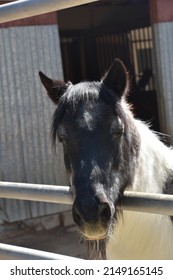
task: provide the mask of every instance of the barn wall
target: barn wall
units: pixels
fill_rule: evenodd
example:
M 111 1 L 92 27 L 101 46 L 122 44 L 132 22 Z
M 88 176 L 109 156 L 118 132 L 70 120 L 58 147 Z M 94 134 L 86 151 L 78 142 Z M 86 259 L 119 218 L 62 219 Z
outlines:
M 38 71 L 40 70 L 52 77 L 62 79 L 63 77 L 61 57 L 59 42 L 59 37 L 57 24 L 40 24 L 27 26 L 26 21 L 24 26 L 9 26 L 0 28 L 0 132 L 0 181 L 6 181 L 36 183 L 66 185 L 68 184 L 64 167 L 61 147 L 58 147 L 57 156 L 52 150 L 50 138 L 50 134 L 51 118 L 55 108 L 45 93 L 45 91 L 39 80 Z M 60 205 L 33 202 L 19 201 L 0 199 L 0 223 L 4 220 L 13 221 L 30 218 L 38 216 L 57 212 L 67 208 Z
M 172 54 L 173 44 L 173 22 L 168 22 L 166 23 L 153 24 L 153 29 L 155 48 L 154 59 L 155 57 L 155 71 L 157 84 L 158 100 L 159 109 L 160 117 L 160 123 L 162 131 L 170 136 L 170 141 L 173 145 L 173 128 L 172 124 L 173 116 L 173 58 Z
M 173 146 L 173 128 L 172 124 L 173 116 L 173 57 L 172 53 L 173 45 L 173 4 L 172 0 L 164 0 L 166 1 L 158 0 L 150 0 L 150 10 L 152 26 L 153 31 L 154 51 L 153 55 L 154 59 L 155 71 L 155 79 L 157 83 L 158 101 L 159 110 L 160 116 L 160 124 L 162 132 L 170 135 L 170 141 Z

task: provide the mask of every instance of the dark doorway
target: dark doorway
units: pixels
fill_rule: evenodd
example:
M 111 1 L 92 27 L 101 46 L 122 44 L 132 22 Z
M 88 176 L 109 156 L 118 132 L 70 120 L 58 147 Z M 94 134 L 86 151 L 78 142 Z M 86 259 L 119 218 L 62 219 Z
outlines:
M 74 84 L 83 80 L 96 80 L 100 79 L 112 62 L 114 58 L 120 58 L 126 65 L 130 74 L 131 82 L 131 89 L 129 97 L 129 101 L 133 104 L 134 114 L 139 118 L 145 121 L 150 122 L 153 129 L 159 132 L 159 126 L 157 102 L 153 71 L 152 58 L 153 43 L 152 38 L 152 31 L 150 26 L 148 1 L 132 1 L 101 1 L 79 8 L 74 8 L 62 15 L 58 13 L 60 33 L 60 38 L 65 80 L 71 80 Z M 74 22 L 80 13 L 80 21 Z

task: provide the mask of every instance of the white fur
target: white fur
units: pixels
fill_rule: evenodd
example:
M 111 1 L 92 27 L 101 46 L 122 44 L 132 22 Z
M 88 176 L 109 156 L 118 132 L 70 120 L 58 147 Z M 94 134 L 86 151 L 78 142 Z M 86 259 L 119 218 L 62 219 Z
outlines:
M 120 216 L 112 236 L 110 238 L 107 249 L 107 253 L 108 259 L 173 259 L 173 224 L 168 216 L 127 211 L 123 211 L 123 217 Z M 129 186 L 129 190 L 139 191 L 143 192 L 162 193 L 166 179 L 173 170 L 173 151 L 166 147 L 148 127 L 140 121 L 135 120 L 141 139 L 141 144 L 139 158 L 139 164 L 133 186 Z

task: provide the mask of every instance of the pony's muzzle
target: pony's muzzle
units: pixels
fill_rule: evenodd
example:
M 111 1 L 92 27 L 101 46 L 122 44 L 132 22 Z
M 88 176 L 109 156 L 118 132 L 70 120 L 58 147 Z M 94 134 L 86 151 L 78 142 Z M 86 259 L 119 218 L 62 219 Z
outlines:
M 108 227 L 110 223 L 112 217 L 112 213 L 111 208 L 108 202 L 106 201 L 101 201 L 97 202 L 92 200 L 89 203 L 89 200 L 84 201 L 78 200 L 76 199 L 73 205 L 73 209 L 72 210 L 73 214 L 73 218 L 76 224 L 79 228 L 83 235 L 88 239 L 101 239 L 106 237 L 108 233 Z

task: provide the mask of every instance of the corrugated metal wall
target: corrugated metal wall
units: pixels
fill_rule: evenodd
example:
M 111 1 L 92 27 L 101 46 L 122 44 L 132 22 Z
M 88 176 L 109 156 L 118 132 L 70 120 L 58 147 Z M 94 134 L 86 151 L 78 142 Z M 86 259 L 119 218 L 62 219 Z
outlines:
M 173 145 L 173 124 L 172 126 L 173 118 L 173 57 L 172 53 L 173 47 L 173 22 L 165 22 L 161 23 L 153 24 L 153 30 L 154 48 L 155 52 L 153 53 L 154 57 L 155 67 L 155 72 L 157 84 L 158 100 L 160 119 L 161 130 L 165 133 L 171 136 L 171 145 Z
M 13 27 L 0 29 L 0 180 L 5 181 L 23 182 L 67 185 L 67 181 L 63 162 L 63 158 L 61 148 L 58 149 L 57 158 L 53 153 L 51 148 L 50 133 L 51 118 L 55 108 L 47 96 L 39 80 L 38 71 L 41 70 L 51 77 L 62 79 L 63 75 L 59 42 L 59 37 L 57 25 L 39 26 Z M 59 205 L 31 202 L 16 201 L 0 199 L 0 221 L 4 220 L 13 221 L 53 213 L 65 208 Z

